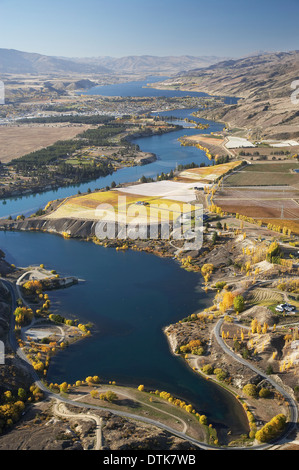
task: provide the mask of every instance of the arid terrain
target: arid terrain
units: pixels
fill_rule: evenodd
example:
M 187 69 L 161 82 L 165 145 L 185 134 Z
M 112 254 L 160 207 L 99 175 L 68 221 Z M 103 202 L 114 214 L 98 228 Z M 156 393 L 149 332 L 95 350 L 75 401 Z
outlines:
M 58 124 L 21 125 L 3 126 L 0 127 L 0 161 L 3 163 L 7 163 L 16 158 L 51 145 L 59 140 L 63 140 L 72 139 L 90 127 L 83 124 Z
M 177 88 L 190 91 L 200 91 L 215 95 L 224 95 L 239 98 L 237 104 L 224 106 L 203 110 L 201 116 L 222 121 L 226 123 L 230 129 L 243 129 L 244 135 L 250 128 L 250 134 L 259 140 L 265 137 L 278 139 L 299 138 L 298 127 L 299 122 L 298 105 L 292 103 L 291 96 L 294 90 L 290 85 L 298 78 L 299 68 L 299 51 L 263 54 L 240 59 L 221 62 L 206 68 L 189 71 L 158 85 L 161 88 Z
M 95 177 L 95 171 L 110 174 L 120 168 L 154 161 L 155 155 L 144 153 L 129 142 L 133 137 L 152 135 L 172 131 L 174 127 L 147 115 L 146 111 L 198 105 L 196 116 L 223 121 L 223 130 L 215 135 L 203 134 L 178 139 L 182 146 L 192 145 L 205 152 L 209 165 L 175 170 L 155 181 L 151 178 L 105 188 L 51 201 L 36 214 L 0 220 L 0 230 L 49 232 L 62 236 L 66 245 L 72 237 L 119 251 L 131 249 L 174 259 L 182 269 L 198 273 L 201 289 L 211 295 L 210 306 L 163 328 L 171 353 L 180 356 L 194 372 L 228 390 L 243 408 L 249 432 L 238 437 L 215 429 L 193 407 L 163 391 L 119 386 L 114 382 L 104 383 L 97 376 L 73 383 L 47 384 L 47 372 L 52 356 L 68 345 L 92 335 L 92 327 L 50 313 L 51 289 L 60 288 L 64 280 L 54 269 L 47 273 L 43 267 L 17 267 L 5 261 L 5 252 L 0 253 L 0 338 L 6 346 L 6 363 L 1 366 L 0 449 L 20 449 L 185 450 L 223 446 L 246 447 L 261 445 L 269 440 L 263 433 L 279 415 L 287 421 L 289 433 L 285 439 L 274 433 L 268 449 L 298 450 L 298 429 L 293 421 L 298 419 L 299 329 L 298 236 L 299 232 L 298 109 L 290 101 L 291 84 L 298 72 L 298 52 L 272 53 L 226 61 L 178 75 L 158 87 L 207 92 L 216 96 L 233 96 L 239 98 L 236 104 L 226 105 L 222 99 L 185 100 L 101 98 L 77 97 L 75 92 L 103 82 L 117 82 L 108 69 L 109 60 L 89 63 L 37 57 L 38 75 L 36 79 L 24 70 L 17 81 L 13 68 L 9 72 L 8 104 L 0 110 L 7 121 L 31 112 L 42 120 L 52 119 L 57 122 L 9 122 L 0 128 L 0 159 L 2 163 L 2 195 L 7 196 L 29 193 L 51 183 L 57 187 Z M 176 240 L 172 232 L 170 238 L 153 240 L 142 237 L 132 240 L 100 239 L 95 227 L 102 214 L 96 211 L 102 203 L 111 205 L 107 220 L 117 211 L 120 220 L 127 224 L 127 208 L 139 209 L 139 222 L 145 223 L 151 204 L 163 204 L 163 210 L 155 212 L 156 222 L 169 221 L 170 206 L 175 202 L 174 221 L 185 203 L 191 204 L 187 219 L 195 222 L 195 209 L 199 204 L 203 210 L 203 248 L 184 250 L 183 240 Z M 156 66 L 151 58 L 141 61 L 128 61 L 129 74 Z M 85 123 L 83 116 L 99 119 L 102 109 L 109 109 L 110 116 L 104 124 Z M 50 68 L 60 65 L 62 76 L 43 75 L 42 66 Z M 66 122 L 62 115 L 69 112 L 72 117 L 83 122 Z M 131 111 L 124 117 L 110 117 L 116 111 Z M 32 57 L 25 56 L 23 67 L 32 67 Z M 91 67 L 89 76 L 81 74 L 82 67 Z M 175 61 L 166 63 L 165 67 L 178 67 Z M 79 74 L 69 80 L 74 66 Z M 293 310 L 278 306 L 291 303 Z M 102 69 L 98 77 L 93 73 L 97 67 Z M 60 151 L 52 155 L 48 146 Z M 61 141 L 66 141 L 66 148 L 60 149 Z M 118 207 L 119 197 L 126 201 Z M 121 60 L 113 65 L 121 67 Z

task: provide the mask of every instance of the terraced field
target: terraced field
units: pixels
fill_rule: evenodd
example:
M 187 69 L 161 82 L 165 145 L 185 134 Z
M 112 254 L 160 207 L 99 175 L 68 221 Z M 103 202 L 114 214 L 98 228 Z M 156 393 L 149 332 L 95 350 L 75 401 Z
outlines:
M 252 303 L 256 305 L 268 306 L 276 303 L 280 303 L 284 301 L 284 296 L 280 293 L 272 289 L 268 288 L 257 288 L 252 291 L 250 298 L 251 303 Z
M 223 211 L 234 214 L 238 213 L 262 221 L 265 225 L 271 224 L 277 226 L 284 226 L 291 229 L 292 233 L 299 233 L 299 173 L 294 172 L 299 166 L 298 161 L 291 162 L 267 162 L 247 165 L 224 178 L 223 184 L 214 197 L 214 201 L 217 206 L 221 207 Z
M 248 171 L 241 171 L 236 174 L 230 175 L 226 180 L 226 186 L 262 186 L 285 185 L 290 185 L 299 184 L 299 174 L 293 173 L 285 173 L 261 171 L 262 172 Z
M 244 168 L 244 171 L 263 172 L 273 172 L 284 173 L 299 169 L 299 164 L 296 162 L 279 162 L 275 163 L 266 161 L 268 162 L 260 163 L 256 163 L 248 165 Z
M 290 185 L 299 184 L 299 173 L 294 172 L 294 170 L 298 170 L 299 166 L 298 162 L 295 161 L 291 162 L 269 162 L 249 164 L 241 169 L 241 170 L 227 177 L 225 181 L 225 186 L 262 186 L 285 185 Z

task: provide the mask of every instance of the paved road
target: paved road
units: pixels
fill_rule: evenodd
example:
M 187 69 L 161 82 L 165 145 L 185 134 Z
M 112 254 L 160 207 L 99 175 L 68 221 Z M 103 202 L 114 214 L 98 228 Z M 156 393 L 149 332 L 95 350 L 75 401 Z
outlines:
M 288 401 L 290 413 L 290 417 L 289 424 L 283 436 L 278 439 L 283 439 L 293 430 L 297 427 L 298 415 L 298 409 L 296 401 L 293 398 L 285 389 L 268 375 L 264 372 L 238 355 L 229 348 L 223 340 L 221 334 L 221 328 L 225 318 L 221 318 L 217 323 L 214 329 L 214 334 L 217 341 L 226 354 L 232 357 L 237 361 L 241 363 L 265 379 Z
M 2 277 L 0 280 L 7 286 L 11 293 L 12 302 L 11 325 L 9 336 L 9 341 L 12 348 L 16 354 L 22 361 L 29 372 L 32 376 L 35 383 L 44 393 L 47 398 L 51 399 L 55 399 L 68 404 L 87 409 L 92 409 L 100 411 L 108 411 L 118 416 L 143 422 L 158 427 L 171 433 L 189 442 L 202 449 L 217 449 L 216 447 L 208 445 L 187 436 L 184 432 L 180 432 L 158 421 L 130 413 L 119 411 L 105 407 L 96 406 L 71 400 L 63 397 L 50 391 L 41 380 L 29 361 L 27 357 L 17 343 L 14 333 L 14 324 L 15 324 L 13 312 L 17 305 L 16 300 L 16 295 L 13 285 Z
M 1 279 L 11 292 L 12 302 L 12 321 L 9 336 L 9 341 L 15 352 L 25 365 L 32 376 L 35 383 L 44 393 L 47 398 L 51 399 L 55 399 L 68 404 L 87 409 L 92 409 L 100 411 L 107 411 L 118 416 L 143 422 L 155 426 L 189 442 L 195 446 L 202 450 L 225 450 L 221 448 L 203 443 L 186 435 L 184 432 L 180 432 L 158 421 L 130 413 L 119 411 L 105 407 L 96 406 L 71 400 L 63 397 L 50 391 L 41 380 L 26 356 L 18 345 L 14 333 L 14 319 L 13 312 L 16 307 L 16 297 L 14 287 L 6 279 Z M 292 428 L 293 429 L 298 418 L 298 412 L 296 404 L 294 405 L 293 399 L 279 386 L 273 381 L 275 387 L 286 397 L 290 404 L 292 420 L 294 421 Z M 215 335 L 224 351 L 234 357 L 234 355 L 230 349 L 224 344 L 220 335 L 220 331 L 223 320 L 222 318 L 216 325 L 215 330 Z M 248 450 L 257 449 L 261 450 L 270 448 L 271 446 L 267 444 L 263 444 L 246 448 L 240 447 L 229 448 L 229 450 Z M 252 367 L 244 360 L 236 356 L 236 359 L 243 363 L 248 367 Z M 265 378 L 270 379 L 265 374 Z M 286 435 L 280 437 L 284 439 Z M 257 373 L 262 374 L 259 370 Z M 290 432 L 291 428 L 287 430 Z M 279 443 L 277 440 L 275 444 Z

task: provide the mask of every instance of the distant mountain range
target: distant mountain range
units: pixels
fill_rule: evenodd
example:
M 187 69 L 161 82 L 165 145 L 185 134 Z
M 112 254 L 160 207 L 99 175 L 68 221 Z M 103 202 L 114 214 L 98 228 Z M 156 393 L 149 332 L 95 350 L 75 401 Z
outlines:
M 71 59 L 78 64 L 85 64 L 89 66 L 101 66 L 115 73 L 177 73 L 200 67 L 206 67 L 225 59 L 217 56 L 200 56 L 198 57 L 186 55 L 182 56 L 167 56 L 163 57 L 146 55 L 140 56 L 128 56 L 120 58 L 106 57 L 79 59 Z
M 224 58 L 213 56 L 205 56 L 197 57 L 185 55 L 183 56 L 170 56 L 164 57 L 144 55 L 140 56 L 129 56 L 120 58 L 106 57 L 82 58 L 70 58 L 49 56 L 35 53 L 31 53 L 10 49 L 0 49 L 0 74 L 67 74 L 71 73 L 86 74 L 111 74 L 116 73 L 120 74 L 145 73 L 151 74 L 158 73 L 172 74 L 196 68 L 209 66 L 218 62 Z
M 78 63 L 71 60 L 43 55 L 35 53 L 30 53 L 9 49 L 0 49 L 0 73 L 21 74 L 56 74 L 79 73 L 111 73 L 104 67 L 99 64 L 94 67 L 90 67 L 85 64 Z
M 232 60 L 225 60 L 208 66 L 210 67 L 194 69 L 181 73 L 181 78 L 184 83 L 190 82 L 201 87 L 202 91 L 209 91 L 213 93 L 230 94 L 241 97 L 247 97 L 258 94 L 271 97 L 286 96 L 290 96 L 290 86 L 292 81 L 299 78 L 299 51 L 283 52 L 263 53 Z

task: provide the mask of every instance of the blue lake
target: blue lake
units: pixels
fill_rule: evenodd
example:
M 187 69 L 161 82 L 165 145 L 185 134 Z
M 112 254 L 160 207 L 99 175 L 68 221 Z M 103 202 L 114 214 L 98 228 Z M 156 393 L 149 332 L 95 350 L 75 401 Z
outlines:
M 146 85 L 162 81 L 167 79 L 170 77 L 156 76 L 150 76 L 145 79 L 116 84 L 100 86 L 96 86 L 84 92 L 80 92 L 80 94 L 91 95 L 111 96 L 132 97 L 163 97 L 167 98 L 178 97 L 183 97 L 187 96 L 192 97 L 208 97 L 208 93 L 176 90 L 159 90 Z M 225 103 L 230 104 L 236 103 L 237 99 L 233 97 L 225 97 Z
M 177 90 L 161 90 L 153 88 L 147 86 L 148 84 L 152 84 L 156 82 L 165 80 L 170 77 L 164 77 L 148 77 L 144 80 L 139 80 L 116 84 L 100 86 L 96 86 L 80 94 L 92 95 L 111 96 L 134 97 L 178 97 L 191 96 L 195 97 L 204 96 L 209 96 L 205 93 L 193 92 L 188 92 Z
M 154 153 L 157 157 L 157 161 L 147 165 L 124 168 L 119 170 L 114 174 L 85 183 L 80 184 L 20 197 L 8 198 L 5 200 L 0 201 L 0 217 L 15 216 L 21 214 L 28 215 L 34 212 L 40 208 L 44 208 L 48 201 L 69 196 L 75 194 L 80 190 L 83 193 L 89 189 L 103 188 L 109 185 L 114 181 L 118 184 L 137 180 L 142 176 L 152 177 L 175 168 L 177 164 L 185 164 L 195 162 L 199 164 L 203 162 L 210 164 L 203 151 L 199 150 L 194 147 L 182 147 L 177 139 L 184 135 L 191 135 L 209 132 L 217 132 L 223 128 L 223 124 L 216 123 L 212 121 L 206 121 L 201 118 L 200 122 L 209 122 L 210 126 L 208 130 L 201 130 L 188 127 L 180 130 L 160 135 L 135 139 L 134 143 L 138 144 L 142 151 Z M 153 113 L 168 116 L 173 115 L 177 116 L 181 120 L 187 117 L 194 119 L 190 114 L 197 109 L 186 109 L 182 110 L 176 110 L 159 113 Z M 182 120 L 180 124 L 185 124 Z
M 92 336 L 71 346 L 52 359 L 47 376 L 49 382 L 73 382 L 91 375 L 98 375 L 105 380 L 114 380 L 120 384 L 137 386 L 141 383 L 154 390 L 165 390 L 193 404 L 198 412 L 206 414 L 211 422 L 219 426 L 237 433 L 244 431 L 246 422 L 242 408 L 231 394 L 202 378 L 188 367 L 181 358 L 171 355 L 166 337 L 162 331 L 163 327 L 207 306 L 211 300 L 201 289 L 201 279 L 198 274 L 185 271 L 173 260 L 160 258 L 150 254 L 130 251 L 122 253 L 90 243 L 76 240 L 66 240 L 59 236 L 43 233 L 0 232 L 0 244 L 7 254 L 7 259 L 19 266 L 44 263 L 45 267 L 56 269 L 59 273 L 77 276 L 85 281 L 66 289 L 49 293 L 51 301 L 51 311 L 72 318 L 79 318 L 83 323 L 91 321 L 94 325 Z
M 92 336 L 72 346 L 54 358 L 49 369 L 48 380 L 53 382 L 72 381 L 91 375 L 98 375 L 105 380 L 114 380 L 118 383 L 137 386 L 141 383 L 150 388 L 164 390 L 193 404 L 197 411 L 208 416 L 209 421 L 227 430 L 231 429 L 234 434 L 246 431 L 246 419 L 242 408 L 231 394 L 204 379 L 187 367 L 182 359 L 171 354 L 167 340 L 163 332 L 163 327 L 209 305 L 210 299 L 200 288 L 201 279 L 198 274 L 185 271 L 173 260 L 159 258 L 153 255 L 130 251 L 122 253 L 78 240 L 66 240 L 61 237 L 44 233 L 18 232 L 0 232 L 0 247 L 7 255 L 7 260 L 19 266 L 44 263 L 47 268 L 55 269 L 61 274 L 77 276 L 85 281 L 68 289 L 50 293 L 53 311 L 71 318 L 78 318 L 83 322 L 92 322 L 94 327 Z M 159 160 L 146 166 L 126 168 L 110 176 L 80 185 L 9 200 L 2 204 L 0 216 L 34 212 L 37 208 L 44 207 L 48 201 L 81 192 L 110 185 L 113 180 L 117 183 L 135 181 L 143 175 L 156 177 L 157 173 L 168 172 L 178 164 L 209 162 L 202 151 L 192 147 L 181 147 L 177 140 L 180 136 L 208 132 L 190 128 L 186 128 L 171 133 L 134 140 L 143 151 L 155 153 Z M 181 119 L 188 117 L 195 110 L 177 110 L 160 114 L 174 115 Z M 209 132 L 221 130 L 222 124 L 210 122 Z

